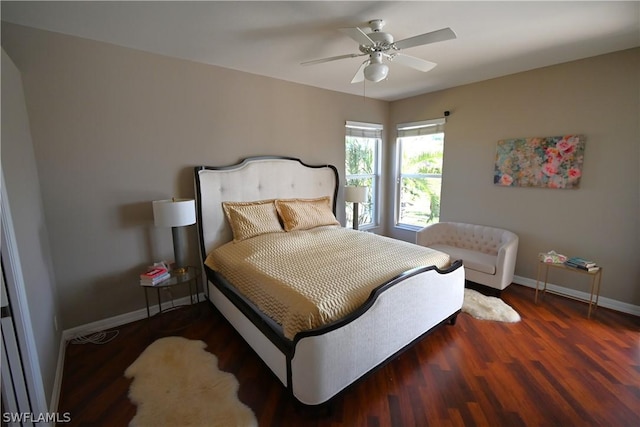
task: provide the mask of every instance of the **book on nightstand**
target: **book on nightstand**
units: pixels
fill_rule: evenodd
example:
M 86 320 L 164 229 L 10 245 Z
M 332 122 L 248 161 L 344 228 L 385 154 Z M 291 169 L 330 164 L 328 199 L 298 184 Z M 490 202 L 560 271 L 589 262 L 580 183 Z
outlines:
M 165 274 L 160 276 L 154 279 L 147 280 L 145 279 L 141 279 L 139 283 L 143 286 L 154 286 L 170 278 L 172 276 L 168 273 Z
M 144 273 L 140 274 L 140 284 L 144 286 L 153 286 L 171 277 L 170 274 L 166 268 L 155 266 L 148 271 Z
M 579 257 L 572 257 L 567 259 L 564 264 L 568 266 L 590 272 L 594 272 L 599 270 L 599 268 L 595 262 Z

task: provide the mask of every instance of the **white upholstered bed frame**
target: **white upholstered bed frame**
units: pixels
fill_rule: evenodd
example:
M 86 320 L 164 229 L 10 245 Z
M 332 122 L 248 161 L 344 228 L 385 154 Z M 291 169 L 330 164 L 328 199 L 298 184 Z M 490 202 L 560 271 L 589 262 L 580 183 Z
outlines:
M 222 276 L 205 266 L 208 298 L 260 357 L 296 399 L 307 406 L 323 404 L 367 373 L 389 360 L 435 327 L 446 322 L 453 324 L 462 306 L 464 290 L 464 269 L 459 261 L 446 270 L 427 267 L 410 270 L 376 289 L 363 306 L 346 318 L 332 324 L 297 334 L 292 341 L 285 338 L 275 323 L 262 314 L 249 302 L 236 292 Z M 199 230 L 202 259 L 213 249 L 231 240 L 232 234 L 220 204 L 224 201 L 249 201 L 280 198 L 309 198 L 330 196 L 335 210 L 338 184 L 338 171 L 331 165 L 309 166 L 297 159 L 285 157 L 254 157 L 229 167 L 195 167 L 195 179 Z

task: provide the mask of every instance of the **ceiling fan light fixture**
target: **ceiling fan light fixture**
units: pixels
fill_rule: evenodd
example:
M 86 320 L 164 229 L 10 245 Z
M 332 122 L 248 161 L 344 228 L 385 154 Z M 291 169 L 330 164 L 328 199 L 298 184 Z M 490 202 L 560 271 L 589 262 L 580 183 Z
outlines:
M 387 77 L 389 69 L 388 65 L 381 63 L 372 63 L 365 67 L 364 71 L 364 75 L 367 80 L 375 82 L 379 82 Z
M 350 83 L 357 83 L 367 80 L 378 83 L 388 77 L 389 66 L 383 63 L 384 59 L 391 61 L 396 59 L 399 64 L 424 72 L 433 69 L 437 64 L 399 52 L 404 49 L 457 38 L 456 34 L 449 27 L 396 41 L 391 34 L 381 31 L 385 24 L 385 20 L 379 19 L 369 21 L 369 32 L 358 27 L 342 28 L 342 32 L 358 43 L 359 53 L 355 53 L 304 62 L 301 65 L 318 64 L 343 59 L 364 56 L 370 56 L 359 67 Z

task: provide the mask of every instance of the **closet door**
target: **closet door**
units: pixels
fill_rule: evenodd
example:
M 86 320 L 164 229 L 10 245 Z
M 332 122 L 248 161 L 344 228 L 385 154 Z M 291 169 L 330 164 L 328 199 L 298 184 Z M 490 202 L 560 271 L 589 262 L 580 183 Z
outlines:
M 1 364 L 1 377 L 2 426 L 9 425 L 34 425 L 19 418 L 21 413 L 32 413 L 24 370 L 14 324 L 11 307 L 6 288 L 4 266 L 2 266 L 2 273 L 0 277 L 2 283 L 0 304 L 1 316 L 0 322 L 2 355 Z

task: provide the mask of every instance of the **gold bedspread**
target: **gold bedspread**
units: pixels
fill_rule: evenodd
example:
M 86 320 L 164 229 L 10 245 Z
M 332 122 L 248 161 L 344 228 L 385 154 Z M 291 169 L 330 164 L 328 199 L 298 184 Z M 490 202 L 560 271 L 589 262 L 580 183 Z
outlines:
M 205 261 L 206 265 L 224 275 L 245 296 L 283 327 L 284 335 L 291 340 L 298 332 L 317 327 L 339 319 L 352 312 L 364 303 L 373 289 L 402 273 L 416 267 L 436 265 L 440 269 L 449 265 L 449 255 L 424 247 L 393 239 L 334 226 L 328 226 L 307 230 L 265 234 L 239 242 L 230 242 L 212 251 Z

